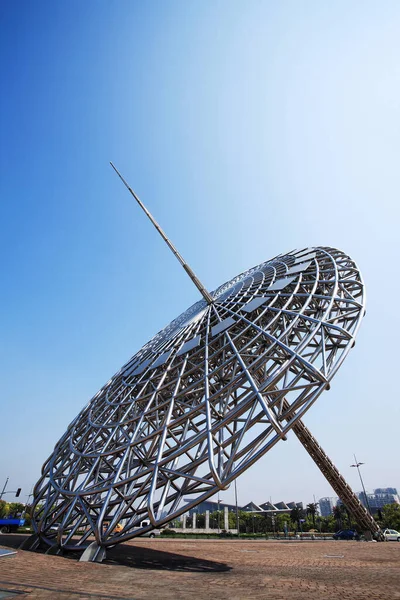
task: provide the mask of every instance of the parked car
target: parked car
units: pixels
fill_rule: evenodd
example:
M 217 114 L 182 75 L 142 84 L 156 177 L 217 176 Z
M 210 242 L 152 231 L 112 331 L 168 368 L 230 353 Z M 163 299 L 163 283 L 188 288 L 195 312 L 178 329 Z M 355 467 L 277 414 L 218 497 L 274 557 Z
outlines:
M 60 523 L 54 523 L 51 527 L 50 525 L 49 531 L 54 532 L 52 533 L 57 533 L 62 524 Z M 63 531 L 64 534 L 69 532 L 71 531 L 71 527 L 69 526 L 67 526 Z
M 117 523 L 113 530 L 112 529 L 112 533 L 119 533 L 123 530 L 123 526 L 122 523 Z M 106 521 L 104 522 L 103 523 L 103 532 L 105 532 L 109 526 L 110 524 L 111 523 Z
M 156 536 L 160 536 L 161 533 L 159 529 L 154 529 L 141 534 L 140 538 L 141 537 L 146 537 L 155 538 Z M 150 525 L 150 521 L 146 520 L 145 520 L 141 522 L 141 526 L 139 527 L 146 527 Z
M 159 529 L 154 529 L 152 530 L 151 530 L 141 534 L 141 537 L 148 537 L 153 538 L 157 536 L 160 536 L 160 532 L 161 533 Z M 118 523 L 113 530 L 112 533 L 118 533 L 122 532 L 123 528 L 123 524 L 122 523 Z M 145 520 L 141 522 L 140 527 L 136 527 L 135 529 L 139 529 L 150 526 L 150 522 L 149 520 Z M 105 521 L 103 524 L 103 531 L 106 531 L 107 527 L 108 527 L 110 522 Z
M 391 529 L 385 529 L 383 532 L 384 538 L 385 536 L 385 541 L 396 541 L 400 542 L 400 534 L 398 531 Z
M 358 535 L 357 531 L 348 529 L 344 529 L 346 530 L 341 530 L 332 535 L 335 540 L 352 540 L 357 539 Z

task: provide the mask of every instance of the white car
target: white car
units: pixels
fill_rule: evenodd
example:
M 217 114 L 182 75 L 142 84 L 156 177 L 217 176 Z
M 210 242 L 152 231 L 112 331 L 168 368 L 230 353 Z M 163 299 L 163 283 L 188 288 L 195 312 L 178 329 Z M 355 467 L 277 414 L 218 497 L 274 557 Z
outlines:
M 141 534 L 140 538 L 141 537 L 146 537 L 155 538 L 156 536 L 160 536 L 161 532 L 159 529 L 154 529 Z M 146 527 L 147 527 L 150 525 L 150 521 L 149 521 L 146 520 L 141 522 L 141 528 Z
M 391 529 L 385 529 L 383 533 L 386 541 L 396 541 L 400 542 L 400 534 L 398 531 Z

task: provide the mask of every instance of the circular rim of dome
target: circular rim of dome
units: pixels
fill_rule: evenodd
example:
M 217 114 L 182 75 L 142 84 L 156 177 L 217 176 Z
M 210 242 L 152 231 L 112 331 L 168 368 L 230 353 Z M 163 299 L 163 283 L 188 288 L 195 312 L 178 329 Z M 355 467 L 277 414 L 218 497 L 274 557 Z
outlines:
M 103 386 L 72 422 L 45 464 L 34 492 L 35 517 L 33 523 L 36 532 L 45 543 L 71 549 L 84 548 L 93 534 L 99 545 L 108 546 L 133 538 L 180 515 L 229 485 L 288 433 L 330 383 L 352 346 L 365 311 L 365 289 L 359 269 L 351 258 L 335 248 L 317 247 L 289 252 L 253 267 L 218 287 L 212 294 L 213 302 L 198 301 L 153 337 Z M 182 507 L 184 496 L 192 499 Z M 81 531 L 83 535 L 78 540 L 74 535 Z

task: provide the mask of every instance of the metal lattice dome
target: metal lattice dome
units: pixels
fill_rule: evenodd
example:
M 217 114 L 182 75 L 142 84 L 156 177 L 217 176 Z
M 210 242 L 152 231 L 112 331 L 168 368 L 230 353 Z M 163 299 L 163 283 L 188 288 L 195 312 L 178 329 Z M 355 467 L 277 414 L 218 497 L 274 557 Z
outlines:
M 353 260 L 341 251 L 326 246 L 290 252 L 258 265 L 227 282 L 212 293 L 213 302 L 199 301 L 157 334 L 114 375 L 72 422 L 45 464 L 34 492 L 35 531 L 45 543 L 66 548 L 84 548 L 94 537 L 100 546 L 108 546 L 131 538 L 168 521 L 225 488 L 283 438 L 328 386 L 352 346 L 364 311 L 364 288 L 360 272 Z M 151 525 L 141 528 L 143 519 L 149 519 Z M 192 501 L 182 507 L 183 497 Z

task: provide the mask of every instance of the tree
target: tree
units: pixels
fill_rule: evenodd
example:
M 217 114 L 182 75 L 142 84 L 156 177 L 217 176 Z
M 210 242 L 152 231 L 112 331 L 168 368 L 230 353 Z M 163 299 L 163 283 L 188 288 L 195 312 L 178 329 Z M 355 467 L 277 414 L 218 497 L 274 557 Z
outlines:
M 210 528 L 215 529 L 221 529 L 221 511 L 216 510 L 210 513 Z
M 276 532 L 285 532 L 285 527 L 287 531 L 287 529 L 289 524 L 289 515 L 285 513 L 284 514 L 280 513 L 277 513 L 275 519 L 275 528 Z M 286 523 L 286 527 L 285 526 Z
M 239 511 L 239 528 L 241 533 L 265 533 L 268 528 L 268 520 L 265 515 L 261 515 L 257 513 L 251 512 Z M 235 520 L 235 528 L 236 526 L 236 517 L 235 513 L 233 513 Z
M 8 509 L 7 504 L 8 503 L 3 500 L 0 500 L 0 518 L 5 518 L 5 517 L 8 513 Z
M 260 514 L 255 514 L 254 517 L 253 521 L 254 527 L 254 533 L 266 533 L 267 529 L 267 521 L 265 516 Z
M 342 521 L 344 513 L 344 506 L 341 504 L 339 504 L 333 507 L 333 515 L 336 521 L 338 531 L 339 530 L 343 528 L 343 526 Z
M 198 514 L 197 516 L 196 523 L 196 527 L 201 529 L 204 528 L 205 528 L 205 514 Z
M 400 531 L 400 505 L 396 503 L 388 504 L 382 507 L 382 527 L 386 528 L 396 529 L 394 530 Z
M 342 529 L 346 527 L 350 529 L 353 527 L 351 516 L 350 512 L 344 504 L 340 503 L 333 507 L 333 515 L 336 521 L 337 526 L 336 529 Z
M 317 514 L 318 516 L 318 503 L 311 503 L 306 506 L 307 515 L 311 516 L 313 524 L 314 530 L 316 526 L 315 519 Z
M 186 518 L 186 528 L 192 528 L 193 526 L 193 517 L 190 515 L 189 514 Z
M 349 529 L 352 529 L 353 527 L 351 515 L 351 513 L 347 507 L 346 505 L 345 508 L 345 513 L 347 518 L 348 526 Z
M 291 510 L 290 517 L 290 519 L 292 522 L 297 524 L 297 528 L 301 530 L 301 526 L 300 521 L 304 516 L 304 510 L 297 506 Z
M 330 515 L 326 517 L 319 517 L 320 527 L 321 532 L 331 532 L 333 533 L 336 529 L 336 521 L 333 514 Z
M 230 510 L 228 514 L 228 521 L 229 529 L 236 529 L 236 524 L 237 526 L 236 519 L 236 511 Z
M 25 505 L 21 503 L 17 502 L 13 502 L 8 504 L 8 513 L 11 519 L 12 518 L 16 518 L 19 516 L 21 516 L 24 511 L 25 507 Z
M 176 519 L 175 519 L 168 524 L 167 527 L 171 527 L 175 529 L 181 529 L 183 528 L 183 524 L 181 520 L 178 518 Z

